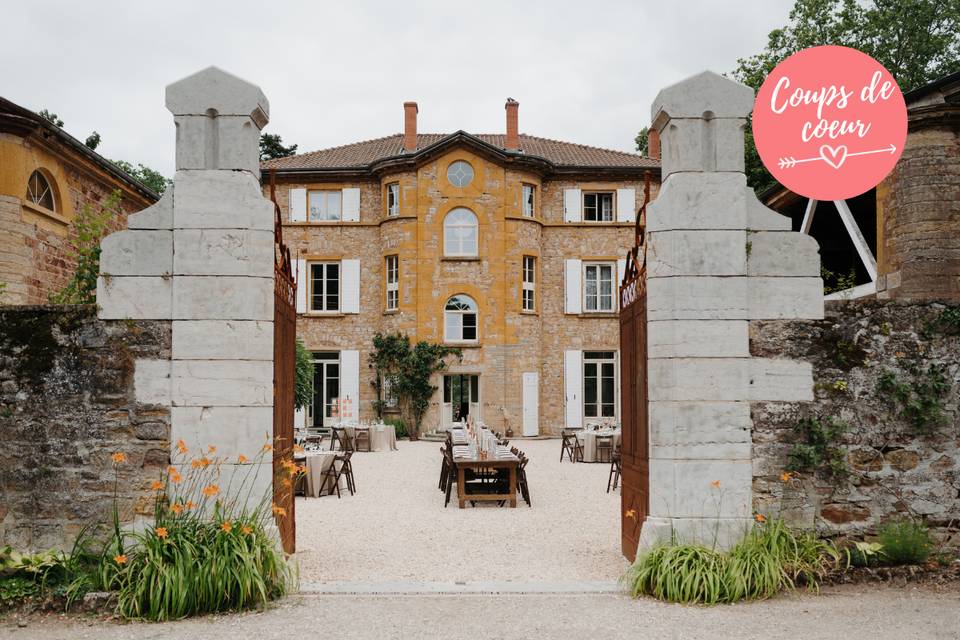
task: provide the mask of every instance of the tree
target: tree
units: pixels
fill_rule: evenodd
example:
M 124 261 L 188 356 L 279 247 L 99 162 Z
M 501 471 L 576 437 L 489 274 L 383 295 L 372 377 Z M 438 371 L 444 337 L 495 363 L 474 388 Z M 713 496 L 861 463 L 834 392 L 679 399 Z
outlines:
M 97 279 L 99 274 L 101 248 L 100 242 L 109 229 L 110 221 L 122 212 L 119 206 L 122 198 L 122 191 L 116 190 L 105 199 L 100 210 L 96 210 L 88 202 L 83 205 L 72 223 L 74 232 L 70 241 L 70 255 L 76 262 L 75 272 L 64 288 L 50 296 L 50 302 L 54 304 L 92 304 L 96 302 Z
M 160 173 L 142 164 L 138 164 L 135 168 L 131 163 L 121 160 L 110 160 L 116 167 L 133 177 L 158 194 L 162 194 L 172 182 Z
M 43 109 L 37 113 L 39 115 L 53 124 L 62 129 L 64 125 L 64 121 L 60 119 L 56 113 L 53 113 L 46 109 Z
M 260 161 L 265 160 L 281 158 L 292 156 L 296 153 L 298 145 L 294 144 L 287 147 L 283 146 L 281 136 L 274 134 L 262 134 L 260 140 Z
M 648 149 L 649 127 L 643 127 L 639 132 L 635 138 L 636 151 L 645 156 L 648 154 L 649 147 Z
M 93 131 L 91 135 L 87 137 L 84 143 L 86 146 L 92 150 L 95 150 L 99 145 L 101 141 L 101 135 L 97 131 Z
M 296 341 L 295 370 L 295 393 L 294 395 L 295 405 L 294 409 L 299 410 L 309 406 L 312 400 L 313 392 L 314 370 L 313 354 L 306 348 L 298 337 Z
M 875 0 L 865 3 L 854 0 L 797 0 L 789 15 L 789 22 L 785 27 L 769 32 L 767 45 L 763 52 L 737 61 L 737 67 L 732 74 L 735 79 L 757 90 L 774 67 L 787 57 L 805 48 L 824 45 L 841 45 L 858 49 L 873 57 L 891 72 L 904 92 L 957 70 L 960 65 L 960 0 Z M 746 140 L 746 171 L 749 185 L 759 193 L 777 183 L 763 166 L 754 145 L 751 130 L 748 126 Z
M 447 366 L 446 359 L 450 356 L 463 357 L 460 349 L 422 341 L 411 346 L 409 337 L 398 332 L 391 334 L 376 334 L 373 339 L 374 352 L 369 355 L 377 374 L 376 387 L 379 395 L 382 390 L 382 381 L 389 379 L 399 404 L 402 417 L 407 427 L 409 437 L 413 440 L 418 439 L 422 419 L 429 405 L 429 401 L 438 388 L 429 382 L 434 373 L 444 370 Z

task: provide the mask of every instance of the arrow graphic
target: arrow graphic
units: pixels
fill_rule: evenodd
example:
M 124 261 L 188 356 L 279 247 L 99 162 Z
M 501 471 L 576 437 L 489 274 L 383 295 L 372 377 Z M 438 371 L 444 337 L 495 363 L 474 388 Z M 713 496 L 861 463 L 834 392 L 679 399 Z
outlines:
M 848 153 L 845 145 L 841 145 L 835 148 L 828 145 L 821 146 L 819 156 L 801 159 L 797 159 L 791 156 L 787 157 L 781 157 L 778 162 L 779 168 L 792 168 L 799 164 L 818 161 L 824 161 L 835 169 L 839 169 L 848 157 L 861 156 L 880 153 L 887 153 L 894 154 L 897 150 L 895 145 L 891 143 L 889 146 L 879 149 Z

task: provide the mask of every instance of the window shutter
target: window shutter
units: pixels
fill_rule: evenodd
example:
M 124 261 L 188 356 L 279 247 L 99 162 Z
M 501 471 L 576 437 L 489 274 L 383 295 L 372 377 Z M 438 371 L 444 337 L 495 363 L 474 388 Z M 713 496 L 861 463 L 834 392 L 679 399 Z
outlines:
M 296 259 L 296 282 L 297 286 L 296 299 L 296 309 L 297 313 L 307 313 L 307 299 L 308 281 L 306 261 L 303 259 Z
M 566 428 L 582 427 L 582 416 L 583 412 L 582 399 L 582 352 L 575 350 L 565 351 L 565 395 L 566 417 Z
M 295 409 L 294 422 L 294 426 L 298 428 L 306 428 L 306 408 Z
M 565 313 L 570 314 L 580 314 L 582 311 L 582 289 L 581 278 L 582 271 L 580 259 L 567 259 L 565 262 Z
M 342 191 L 342 213 L 341 220 L 347 222 L 358 222 L 360 219 L 360 188 L 344 188 Z
M 578 188 L 564 189 L 564 220 L 569 223 L 582 221 L 582 203 L 581 190 Z
M 617 218 L 618 222 L 634 222 L 636 213 L 636 194 L 635 189 L 630 188 L 617 189 Z
M 343 313 L 350 314 L 359 313 L 360 289 L 360 261 L 357 259 L 350 259 L 346 260 L 342 260 L 341 265 L 342 278 L 341 283 L 341 309 Z
M 340 351 L 340 415 L 343 422 L 359 422 L 360 416 L 360 351 Z
M 615 287 L 614 291 L 618 291 L 619 286 L 621 285 L 626 271 L 626 259 L 621 259 L 617 261 L 617 273 Z
M 307 210 L 307 190 L 304 188 L 293 188 L 289 189 L 288 196 L 290 212 L 290 222 L 305 222 Z

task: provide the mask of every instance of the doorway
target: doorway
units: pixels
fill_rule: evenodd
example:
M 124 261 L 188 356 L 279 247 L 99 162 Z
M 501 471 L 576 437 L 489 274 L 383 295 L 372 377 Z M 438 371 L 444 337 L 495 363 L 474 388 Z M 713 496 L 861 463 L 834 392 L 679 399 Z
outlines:
M 308 425 L 317 428 L 329 427 L 339 422 L 338 411 L 340 392 L 340 354 L 336 352 L 315 352 L 314 357 L 314 373 L 313 398 L 307 418 Z
M 475 374 L 452 374 L 444 376 L 443 387 L 443 402 L 441 423 L 443 427 L 448 428 L 452 423 L 464 421 L 470 416 L 476 421 L 481 419 L 480 408 L 479 375 Z

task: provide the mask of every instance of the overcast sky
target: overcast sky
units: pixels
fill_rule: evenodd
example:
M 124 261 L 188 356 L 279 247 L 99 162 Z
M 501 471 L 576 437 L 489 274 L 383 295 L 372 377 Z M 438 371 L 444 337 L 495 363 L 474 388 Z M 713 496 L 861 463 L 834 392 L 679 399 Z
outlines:
M 419 102 L 419 132 L 503 132 L 505 99 L 510 96 L 520 101 L 520 132 L 614 149 L 633 150 L 633 137 L 649 120 L 649 105 L 659 89 L 704 69 L 728 73 L 739 58 L 760 52 L 770 30 L 785 24 L 792 0 L 737 1 L 679 0 L 672 2 L 582 0 L 545 2 L 521 1 L 438 2 L 341 0 L 336 2 L 271 0 L 258 2 L 190 0 L 48 2 L 35 0 L 4 5 L 4 35 L 0 42 L 0 95 L 28 108 L 58 112 L 68 132 L 82 140 L 94 129 L 104 138 L 98 151 L 110 158 L 144 163 L 169 176 L 173 173 L 174 135 L 172 117 L 164 108 L 163 87 L 206 66 L 215 65 L 260 85 L 270 101 L 271 120 L 266 130 L 307 151 L 401 132 L 403 100 Z

